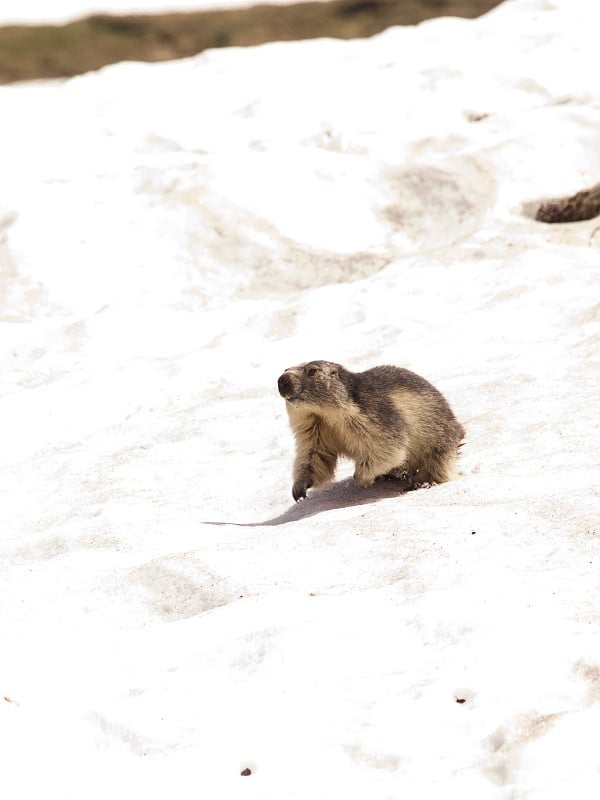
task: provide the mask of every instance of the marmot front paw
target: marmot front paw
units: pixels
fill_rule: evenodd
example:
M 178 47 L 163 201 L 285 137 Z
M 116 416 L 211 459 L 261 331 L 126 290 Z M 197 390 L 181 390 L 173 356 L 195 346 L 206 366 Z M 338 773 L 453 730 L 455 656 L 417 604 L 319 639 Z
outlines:
M 293 484 L 292 491 L 293 499 L 297 502 L 302 499 L 307 499 L 306 491 L 312 486 L 312 482 L 304 480 L 298 480 Z

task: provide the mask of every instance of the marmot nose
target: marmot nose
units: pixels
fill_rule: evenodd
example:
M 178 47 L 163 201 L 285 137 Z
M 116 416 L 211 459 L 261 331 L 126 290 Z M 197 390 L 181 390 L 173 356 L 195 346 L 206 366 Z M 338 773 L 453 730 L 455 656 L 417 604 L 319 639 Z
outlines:
M 284 373 L 279 377 L 278 381 L 278 385 L 279 393 L 283 396 L 292 393 L 292 382 L 290 376 Z

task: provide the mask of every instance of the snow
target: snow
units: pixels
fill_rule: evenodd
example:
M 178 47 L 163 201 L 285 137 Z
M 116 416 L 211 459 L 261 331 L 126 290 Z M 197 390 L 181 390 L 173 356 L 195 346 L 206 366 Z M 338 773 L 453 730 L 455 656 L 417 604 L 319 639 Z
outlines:
M 589 800 L 600 792 L 599 511 L 600 221 L 548 226 L 533 220 L 538 201 L 591 187 L 600 175 L 600 91 L 597 79 L 597 37 L 588 2 L 511 0 L 478 20 L 441 19 L 354 42 L 313 41 L 214 51 L 171 64 L 119 64 L 75 79 L 0 87 L 0 410 L 1 550 L 0 729 L 2 797 L 58 800 L 135 797 L 300 799 L 461 797 L 467 800 Z M 358 491 L 345 463 L 335 482 L 296 506 L 291 499 L 292 437 L 275 381 L 285 367 L 314 357 L 335 360 L 354 370 L 391 362 L 423 374 L 444 392 L 467 431 L 459 480 L 399 496 L 388 484 Z

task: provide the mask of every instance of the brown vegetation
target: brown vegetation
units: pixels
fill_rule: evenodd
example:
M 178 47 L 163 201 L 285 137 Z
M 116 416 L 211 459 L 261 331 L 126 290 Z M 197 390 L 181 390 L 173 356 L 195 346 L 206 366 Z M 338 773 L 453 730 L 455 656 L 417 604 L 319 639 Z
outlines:
M 257 6 L 248 8 L 173 14 L 128 16 L 94 16 L 59 26 L 12 26 L 0 28 L 0 83 L 74 75 L 122 60 L 158 61 L 190 56 L 209 48 L 254 45 L 271 41 L 331 37 L 344 39 L 369 37 L 391 26 L 413 24 L 435 16 L 476 17 L 497 5 L 500 0 L 336 0 L 322 3 L 312 2 L 288 6 Z

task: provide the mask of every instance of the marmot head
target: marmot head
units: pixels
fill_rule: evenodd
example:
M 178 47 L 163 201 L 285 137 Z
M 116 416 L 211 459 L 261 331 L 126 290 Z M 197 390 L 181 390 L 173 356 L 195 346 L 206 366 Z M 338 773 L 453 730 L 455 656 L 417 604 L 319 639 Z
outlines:
M 315 410 L 329 406 L 335 406 L 349 399 L 344 380 L 346 370 L 338 364 L 326 361 L 317 360 L 308 362 L 286 369 L 278 380 L 278 388 L 281 395 L 293 407 L 300 410 Z

